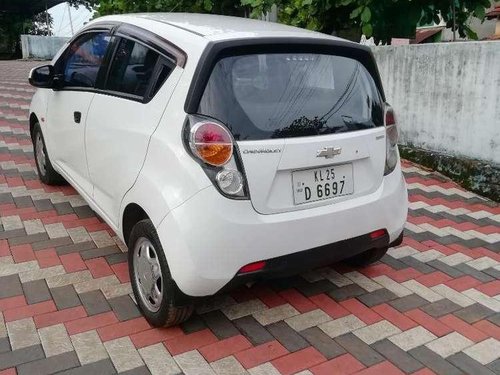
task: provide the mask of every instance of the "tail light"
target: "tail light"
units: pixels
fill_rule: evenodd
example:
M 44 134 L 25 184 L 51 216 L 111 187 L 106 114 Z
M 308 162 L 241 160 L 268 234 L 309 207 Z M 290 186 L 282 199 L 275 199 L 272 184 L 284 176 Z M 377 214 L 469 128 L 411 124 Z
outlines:
M 213 122 L 197 122 L 191 130 L 190 143 L 191 149 L 199 159 L 208 164 L 214 166 L 222 166 L 228 162 L 231 158 L 233 153 L 233 146 L 231 134 L 229 132 L 226 128 Z
M 388 175 L 394 170 L 397 165 L 399 157 L 397 144 L 398 142 L 399 134 L 395 116 L 394 111 L 392 107 L 386 104 L 385 115 L 386 141 L 386 157 L 385 170 L 384 175 Z
M 230 198 L 241 199 L 248 199 L 247 192 L 242 165 L 239 158 L 237 150 L 237 146 L 229 130 L 224 125 L 213 120 L 199 116 L 189 115 L 186 122 L 185 129 L 185 142 L 187 147 L 195 159 L 202 167 L 209 178 L 222 194 Z

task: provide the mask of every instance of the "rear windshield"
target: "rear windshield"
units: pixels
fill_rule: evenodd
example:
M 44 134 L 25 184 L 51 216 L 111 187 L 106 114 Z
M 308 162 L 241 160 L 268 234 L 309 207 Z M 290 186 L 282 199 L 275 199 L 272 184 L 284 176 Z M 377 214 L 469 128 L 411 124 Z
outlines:
M 308 136 L 337 133 L 366 129 L 383 125 L 383 102 L 372 77 L 363 65 L 356 60 L 341 56 L 304 53 L 277 53 L 275 54 L 259 54 L 225 57 L 217 62 L 212 72 L 199 105 L 198 113 L 217 119 L 228 126 L 237 140 L 254 140 Z

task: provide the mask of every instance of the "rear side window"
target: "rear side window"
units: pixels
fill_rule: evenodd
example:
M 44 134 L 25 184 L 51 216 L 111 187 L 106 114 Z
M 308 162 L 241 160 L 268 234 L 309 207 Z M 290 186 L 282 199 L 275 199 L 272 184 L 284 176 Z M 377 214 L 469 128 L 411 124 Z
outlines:
M 236 140 L 256 140 L 274 138 L 284 138 L 338 133 L 371 128 L 383 125 L 383 101 L 372 77 L 363 65 L 356 60 L 341 56 L 304 53 L 279 53 L 275 54 L 259 54 L 225 57 L 217 62 L 212 72 L 200 101 L 198 112 L 217 119 L 229 126 Z
M 106 86 L 107 90 L 128 94 L 140 97 L 144 97 L 154 75 L 156 65 L 160 57 L 158 53 L 146 47 L 139 43 L 122 38 L 116 51 L 111 67 Z

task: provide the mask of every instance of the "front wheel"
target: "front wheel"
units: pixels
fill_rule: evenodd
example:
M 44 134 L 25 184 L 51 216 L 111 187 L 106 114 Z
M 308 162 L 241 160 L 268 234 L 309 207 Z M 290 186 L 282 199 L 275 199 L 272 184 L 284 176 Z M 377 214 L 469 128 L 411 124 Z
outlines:
M 61 175 L 55 171 L 52 165 L 48 155 L 44 139 L 39 123 L 36 123 L 33 130 L 32 139 L 33 143 L 35 159 L 39 178 L 44 183 L 48 185 L 60 185 L 66 182 Z
M 154 226 L 150 220 L 141 220 L 133 228 L 129 240 L 129 249 L 128 256 L 131 284 L 138 305 L 144 316 L 151 325 L 158 327 L 175 325 L 181 323 L 190 317 L 194 309 L 194 304 L 179 306 L 175 302 L 176 286 L 171 276 L 159 238 Z
M 360 267 L 367 266 L 376 262 L 380 260 L 388 251 L 388 246 L 383 248 L 377 248 L 368 250 L 353 257 L 346 259 L 347 263 L 353 266 Z

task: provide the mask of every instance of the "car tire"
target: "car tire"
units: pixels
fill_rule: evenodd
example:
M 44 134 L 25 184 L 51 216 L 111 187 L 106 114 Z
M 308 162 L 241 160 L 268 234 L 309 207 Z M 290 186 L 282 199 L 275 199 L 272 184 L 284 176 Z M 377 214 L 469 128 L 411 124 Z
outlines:
M 41 128 L 37 121 L 34 126 L 32 137 L 36 166 L 38 173 L 39 179 L 44 183 L 48 185 L 60 185 L 65 183 L 64 178 L 58 173 L 54 169 L 49 158 Z
M 171 275 L 164 252 L 154 225 L 150 220 L 146 219 L 138 222 L 132 229 L 128 243 L 128 255 L 130 278 L 135 298 L 140 309 L 147 321 L 155 327 L 162 327 L 176 325 L 185 321 L 191 316 L 194 310 L 194 304 L 178 306 L 175 300 L 177 287 Z
M 347 259 L 346 260 L 347 263 L 353 266 L 360 267 L 367 266 L 376 262 L 380 260 L 388 251 L 388 247 L 383 248 L 377 248 L 366 251 L 355 256 Z

